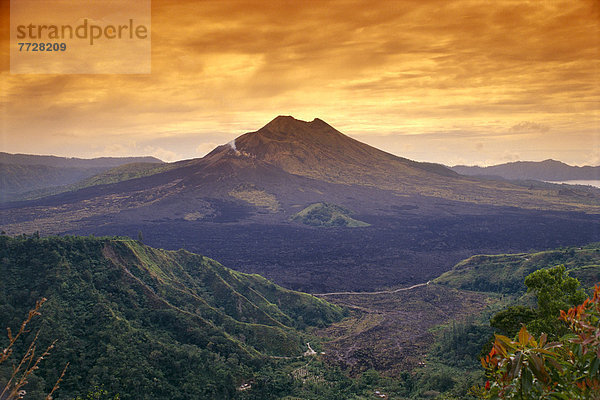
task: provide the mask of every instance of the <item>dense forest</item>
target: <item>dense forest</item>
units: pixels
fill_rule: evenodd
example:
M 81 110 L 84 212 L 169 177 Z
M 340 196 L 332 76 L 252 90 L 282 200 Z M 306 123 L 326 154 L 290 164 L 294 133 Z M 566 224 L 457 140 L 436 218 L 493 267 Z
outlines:
M 42 315 L 32 321 L 28 330 L 39 333 L 38 348 L 45 348 L 56 339 L 55 348 L 27 387 L 30 398 L 42 398 L 50 389 L 68 362 L 69 366 L 55 398 L 66 398 L 84 394 L 96 386 L 102 386 L 110 393 L 119 394 L 122 399 L 151 398 L 178 399 L 201 398 L 233 398 L 239 395 L 238 388 L 245 383 L 259 381 L 262 373 L 269 376 L 276 365 L 285 364 L 302 355 L 311 336 L 305 332 L 307 327 L 324 325 L 343 317 L 343 310 L 311 296 L 286 290 L 256 275 L 243 274 L 226 268 L 212 260 L 183 251 L 169 252 L 149 248 L 136 241 L 120 238 L 55 237 L 51 238 L 27 237 L 11 238 L 4 236 L 0 239 L 0 321 L 14 332 L 38 299 L 48 298 L 40 311 Z M 270 379 L 256 385 L 254 392 L 267 394 L 278 381 Z M 10 375 L 11 367 L 18 359 L 13 357 L 11 362 L 4 363 L 0 372 L 2 382 Z M 14 353 L 23 354 L 30 343 L 23 341 L 16 344 Z
M 208 258 L 184 251 L 164 251 L 145 246 L 138 240 L 110 237 L 42 237 L 36 236 L 0 237 L 0 323 L 11 330 L 13 340 L 29 310 L 38 305 L 20 337 L 12 343 L 11 335 L 0 338 L 0 349 L 10 349 L 0 361 L 0 392 L 32 343 L 37 350 L 29 359 L 32 363 L 49 347 L 49 352 L 27 378 L 26 398 L 43 398 L 54 389 L 53 399 L 192 399 L 300 399 L 437 398 L 442 399 L 513 398 L 531 389 L 536 396 L 556 394 L 555 398 L 592 398 L 598 383 L 598 355 L 571 340 L 578 335 L 598 335 L 598 289 L 593 297 L 591 288 L 599 279 L 600 245 L 536 253 L 471 257 L 432 283 L 436 288 L 484 293 L 494 305 L 485 311 L 435 328 L 435 341 L 421 367 L 391 377 L 371 369 L 352 376 L 320 355 L 327 347 L 327 338 L 315 336 L 316 329 L 339 323 L 350 311 L 312 296 L 279 287 L 261 277 L 233 271 Z M 565 354 L 581 354 L 577 363 L 564 363 Z M 568 379 L 579 382 L 577 386 L 569 385 Z M 547 343 L 557 343 L 550 351 Z

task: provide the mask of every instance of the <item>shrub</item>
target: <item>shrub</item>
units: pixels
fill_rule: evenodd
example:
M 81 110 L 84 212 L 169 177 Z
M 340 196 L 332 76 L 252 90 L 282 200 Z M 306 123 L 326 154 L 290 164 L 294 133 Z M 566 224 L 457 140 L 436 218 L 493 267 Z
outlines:
M 565 322 L 569 332 L 557 341 L 549 343 L 546 334 L 542 334 L 537 342 L 524 325 L 514 340 L 502 335 L 496 335 L 492 350 L 481 362 L 489 379 L 482 393 L 482 397 L 488 399 L 563 399 L 567 400 L 588 399 L 600 399 L 600 282 L 595 288 L 592 298 L 588 298 L 581 304 L 561 313 L 560 319 Z
M 12 373 L 5 384 L 0 384 L 0 388 L 4 387 L 0 394 L 0 399 L 5 400 L 21 399 L 27 394 L 23 388 L 39 367 L 40 362 L 50 354 L 50 350 L 54 348 L 55 341 L 50 344 L 42 354 L 36 357 L 37 345 L 37 340 L 39 335 L 38 331 L 25 353 L 13 368 Z M 4 348 L 0 354 L 0 364 L 7 362 L 13 353 L 13 349 L 19 338 L 29 331 L 26 330 L 27 326 L 34 317 L 41 315 L 39 311 L 46 299 L 42 298 L 36 302 L 35 308 L 29 311 L 28 316 L 22 323 L 18 332 L 13 336 L 11 329 L 7 327 L 8 339 L 8 346 Z M 64 375 L 68 366 L 68 363 L 63 370 L 59 378 L 45 399 L 52 400 L 52 395 L 58 388 L 58 386 Z

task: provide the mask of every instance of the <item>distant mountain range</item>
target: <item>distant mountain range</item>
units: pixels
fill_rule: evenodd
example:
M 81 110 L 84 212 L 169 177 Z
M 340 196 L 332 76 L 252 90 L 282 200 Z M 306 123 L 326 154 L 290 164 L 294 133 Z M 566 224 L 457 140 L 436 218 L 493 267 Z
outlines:
M 133 163 L 148 165 L 163 163 L 159 159 L 152 157 L 106 157 L 90 159 L 70 158 L 50 156 L 19 154 L 12 154 L 0 152 L 0 202 L 40 197 L 62 191 L 61 189 L 96 175 L 115 167 Z
M 581 167 L 568 165 L 559 161 L 549 159 L 541 162 L 525 161 L 521 161 L 502 164 L 486 167 L 458 165 L 450 168 L 454 171 L 460 174 L 472 176 L 493 176 L 511 180 L 531 180 L 554 181 L 583 180 L 600 180 L 600 166 L 585 166 Z
M 88 159 L 69 157 L 60 157 L 47 155 L 12 154 L 4 152 L 0 152 L 0 164 L 19 165 L 37 165 L 58 168 L 79 168 L 83 169 L 94 168 L 110 168 L 130 163 L 163 163 L 160 159 L 148 156 L 144 157 L 103 157 Z

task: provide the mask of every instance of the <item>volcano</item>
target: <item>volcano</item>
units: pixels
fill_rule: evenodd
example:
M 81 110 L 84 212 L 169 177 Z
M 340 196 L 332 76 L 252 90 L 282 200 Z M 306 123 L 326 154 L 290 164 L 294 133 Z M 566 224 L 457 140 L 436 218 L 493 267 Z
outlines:
M 565 187 L 539 182 L 516 183 L 460 175 L 441 165 L 414 161 L 384 152 L 345 135 L 320 119 L 301 121 L 289 116 L 279 116 L 258 130 L 241 135 L 231 142 L 217 147 L 205 157 L 161 165 L 155 169 L 141 171 L 138 178 L 113 169 L 87 187 L 32 201 L 0 205 L 0 229 L 9 234 L 27 233 L 144 236 L 146 244 L 167 249 L 183 248 L 218 259 L 228 266 L 246 272 L 259 273 L 289 288 L 319 293 L 340 290 L 368 290 L 395 285 L 421 283 L 450 269 L 454 263 L 475 253 L 513 252 L 587 243 L 600 240 L 600 190 L 573 186 Z
M 333 183 L 375 186 L 383 188 L 396 188 L 403 183 L 427 180 L 440 182 L 446 179 L 460 176 L 442 165 L 416 162 L 390 154 L 346 136 L 318 118 L 310 122 L 301 121 L 289 116 L 279 116 L 257 131 L 244 134 L 231 143 L 235 146 L 217 148 L 209 157 L 223 151 L 233 150 L 236 154 L 272 164 L 289 173 Z
M 79 226 L 82 221 L 96 218 L 137 222 L 161 220 L 199 220 L 229 222 L 247 220 L 252 222 L 289 223 L 294 214 L 314 203 L 336 204 L 361 214 L 388 215 L 400 210 L 421 215 L 437 215 L 451 213 L 478 214 L 478 206 L 509 206 L 519 208 L 600 213 L 600 197 L 596 191 L 566 190 L 545 186 L 521 186 L 511 183 L 463 176 L 439 164 L 417 162 L 382 151 L 343 134 L 322 120 L 301 121 L 289 116 L 278 116 L 259 130 L 243 134 L 230 143 L 218 147 L 204 157 L 169 164 L 151 175 L 109 184 L 100 184 L 31 202 L 5 205 L 2 220 L 3 229 L 8 232 L 35 230 L 57 232 L 69 226 Z

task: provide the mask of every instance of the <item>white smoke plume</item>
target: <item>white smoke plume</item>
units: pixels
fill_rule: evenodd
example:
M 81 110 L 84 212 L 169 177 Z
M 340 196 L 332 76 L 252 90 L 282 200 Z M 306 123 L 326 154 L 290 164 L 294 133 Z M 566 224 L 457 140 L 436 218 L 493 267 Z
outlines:
M 237 152 L 236 144 L 235 143 L 235 139 L 231 140 L 233 141 L 228 142 L 228 144 L 233 150 Z

